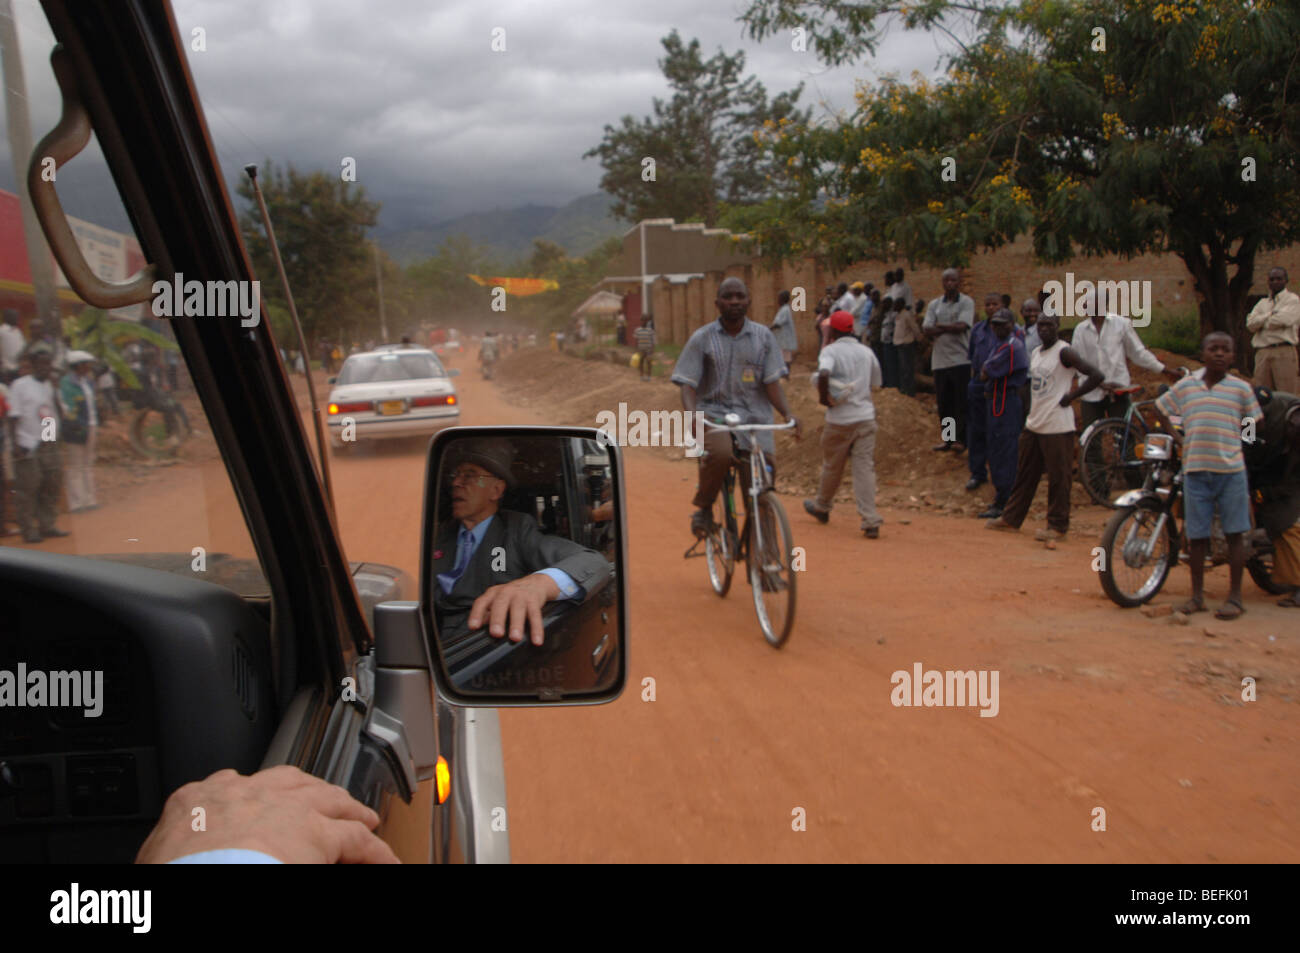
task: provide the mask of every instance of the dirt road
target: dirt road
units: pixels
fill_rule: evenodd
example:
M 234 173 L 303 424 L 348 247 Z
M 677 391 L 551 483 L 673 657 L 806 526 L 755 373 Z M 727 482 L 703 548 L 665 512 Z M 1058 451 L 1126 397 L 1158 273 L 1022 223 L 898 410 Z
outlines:
M 976 520 L 888 510 L 881 540 L 864 541 L 851 508 L 839 507 L 826 527 L 804 515 L 796 498 L 785 498 L 798 544 L 806 548 L 795 633 L 780 653 L 767 646 L 758 631 L 748 589 L 738 580 L 725 600 L 710 592 L 702 560 L 682 560 L 695 468 L 634 448 L 627 453 L 631 642 L 629 687 L 620 701 L 598 708 L 503 711 L 512 851 L 516 861 L 1090 861 L 1119 862 L 1300 860 L 1300 761 L 1297 757 L 1297 618 L 1248 589 L 1249 616 L 1209 638 L 1204 614 L 1185 627 L 1118 609 L 1106 600 L 1090 567 L 1093 536 L 1078 536 L 1051 552 L 1024 538 L 989 537 Z M 422 460 L 413 453 L 382 450 L 341 461 L 335 471 L 348 554 L 416 568 Z M 1000 703 L 997 717 L 980 717 L 976 708 L 893 707 L 891 673 L 924 669 L 999 670 Z M 497 386 L 461 375 L 464 424 L 565 422 L 503 398 Z M 1176 572 L 1160 602 L 1187 595 L 1186 573 Z M 1257 679 L 1258 701 L 1240 700 L 1244 675 Z M 1223 570 L 1208 575 L 1212 595 L 1227 583 Z M 1105 832 L 1092 830 L 1097 807 L 1105 809 Z M 807 830 L 793 830 L 801 808 Z
M 1277 608 L 1246 582 L 1248 616 L 1232 625 L 1197 615 L 1188 627 L 1118 609 L 1104 598 L 1090 563 L 1101 511 L 1081 515 L 1074 538 L 1050 552 L 1032 540 L 985 533 L 977 520 L 883 506 L 886 523 L 880 541 L 863 540 L 851 507 L 838 506 L 826 527 L 805 516 L 796 497 L 785 497 L 797 544 L 806 549 L 795 630 L 785 650 L 773 651 L 759 635 L 747 587 L 738 578 L 726 600 L 712 595 L 701 560 L 683 561 L 695 468 L 656 449 L 627 451 L 631 642 L 629 686 L 621 700 L 603 707 L 503 711 L 512 851 L 516 861 L 1276 861 L 1300 861 L 1300 761 L 1297 757 L 1300 613 Z M 68 518 L 70 527 L 97 540 L 122 537 L 122 550 L 187 550 L 197 542 L 243 555 L 248 547 L 217 462 L 198 470 L 173 470 L 109 508 Z M 367 450 L 334 463 L 340 522 L 348 555 L 417 569 L 423 456 L 410 446 Z M 933 669 L 998 671 L 999 709 L 995 718 L 968 708 L 893 707 L 891 673 Z M 574 422 L 556 419 L 466 372 L 460 378 L 464 424 Z M 1158 602 L 1185 598 L 1189 581 L 1179 569 Z M 1242 677 L 1256 678 L 1258 701 L 1241 701 Z M 1224 592 L 1225 570 L 1207 575 L 1210 596 Z M 77 551 L 77 535 L 43 547 Z M 1105 831 L 1093 830 L 1097 807 L 1105 811 Z

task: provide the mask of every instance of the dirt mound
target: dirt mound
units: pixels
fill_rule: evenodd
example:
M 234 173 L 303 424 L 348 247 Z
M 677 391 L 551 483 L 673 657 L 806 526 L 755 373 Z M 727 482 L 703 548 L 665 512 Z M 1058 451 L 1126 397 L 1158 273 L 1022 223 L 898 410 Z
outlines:
M 879 429 L 876 442 L 877 500 L 881 507 L 920 510 L 969 517 L 979 514 L 993 498 L 990 486 L 972 494 L 964 489 L 969 474 L 965 454 L 937 453 L 930 448 L 940 440 L 935 396 L 923 393 L 912 399 L 890 388 L 874 394 Z M 600 411 L 618 412 L 620 401 L 630 410 L 678 410 L 681 406 L 678 388 L 669 381 L 670 367 L 660 364 L 664 376 L 642 383 L 636 370 L 603 354 L 596 360 L 586 360 L 540 348 L 521 350 L 502 359 L 495 382 L 518 405 L 542 409 L 556 425 L 595 427 Z M 809 380 L 816 363 L 798 358 L 784 387 L 793 411 L 803 424 L 803 438 L 799 442 L 786 432 L 777 434 L 777 490 L 797 497 L 815 494 L 821 471 L 820 439 L 824 428 L 824 411 Z M 1071 495 L 1075 506 L 1091 508 L 1082 524 L 1099 529 L 1110 511 L 1091 506 L 1086 492 L 1076 482 Z M 1133 383 L 1144 386 L 1144 398 L 1154 397 L 1163 377 L 1133 367 Z M 632 453 L 652 453 L 689 463 L 681 448 L 630 448 Z M 1155 355 L 1171 366 L 1200 367 L 1198 362 L 1157 349 Z M 1028 520 L 1041 522 L 1046 510 L 1046 486 L 1044 482 Z M 837 501 L 852 501 L 851 476 L 847 468 Z

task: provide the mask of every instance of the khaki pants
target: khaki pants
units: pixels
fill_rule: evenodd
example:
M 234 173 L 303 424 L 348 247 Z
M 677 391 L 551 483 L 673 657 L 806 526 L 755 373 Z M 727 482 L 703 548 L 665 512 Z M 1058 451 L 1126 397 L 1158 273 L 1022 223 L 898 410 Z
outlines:
M 1255 369 L 1253 381 L 1255 385 L 1291 394 L 1300 394 L 1300 372 L 1298 368 L 1297 347 L 1292 345 L 1281 345 L 1258 349 L 1255 355 Z
M 698 483 L 693 505 L 701 509 L 707 509 L 711 507 L 723 484 L 726 473 L 733 460 L 732 438 L 729 432 L 706 428 L 703 442 L 704 452 L 699 459 Z M 747 472 L 740 483 L 740 495 L 745 506 L 749 505 Z M 775 477 L 775 456 L 764 453 L 765 459 L 773 471 L 773 480 Z
M 62 482 L 60 445 L 52 441 L 41 441 L 31 453 L 16 447 L 14 460 L 17 521 L 25 536 L 55 528 L 56 510 Z
M 68 442 L 63 445 L 65 464 L 65 485 L 69 510 L 74 512 L 96 504 L 97 502 L 94 480 L 94 469 L 97 428 L 91 428 L 86 443 L 82 444 Z
M 1281 537 L 1274 540 L 1274 563 L 1273 580 L 1278 583 L 1300 588 L 1300 522 L 1286 530 Z
M 860 528 L 864 530 L 882 525 L 884 521 L 876 509 L 876 477 L 874 467 L 874 446 L 878 427 L 875 420 L 845 425 L 825 423 L 821 443 L 823 458 L 819 490 L 814 507 L 823 512 L 831 511 L 833 499 L 841 484 L 845 465 L 851 459 L 854 494 L 860 521 Z

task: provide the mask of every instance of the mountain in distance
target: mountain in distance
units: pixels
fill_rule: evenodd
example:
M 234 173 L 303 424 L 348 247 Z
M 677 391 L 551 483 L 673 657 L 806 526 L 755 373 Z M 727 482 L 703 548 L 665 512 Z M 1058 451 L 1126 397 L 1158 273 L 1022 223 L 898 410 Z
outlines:
M 563 247 L 570 256 L 578 257 L 590 251 L 611 237 L 619 237 L 631 226 L 613 217 L 609 210 L 612 200 L 606 193 L 594 193 L 577 198 L 561 207 L 533 205 L 471 213 L 423 227 L 385 232 L 381 227 L 377 233 L 379 245 L 403 267 L 434 255 L 443 241 L 453 235 L 464 235 L 495 253 L 503 263 L 530 255 L 534 239 L 547 239 Z

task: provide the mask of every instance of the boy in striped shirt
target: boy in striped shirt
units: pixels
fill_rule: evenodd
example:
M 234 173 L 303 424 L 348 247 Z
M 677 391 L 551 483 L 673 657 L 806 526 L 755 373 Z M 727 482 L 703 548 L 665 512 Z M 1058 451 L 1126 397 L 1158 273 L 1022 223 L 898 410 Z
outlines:
M 1202 340 L 1202 359 L 1205 365 L 1202 375 L 1184 377 L 1155 402 L 1167 425 L 1169 415 L 1181 415 L 1184 436 L 1179 438 L 1171 424 L 1167 429 L 1181 442 L 1184 479 L 1185 532 L 1189 541 L 1192 597 L 1178 610 L 1188 614 L 1205 610 L 1203 590 L 1204 567 L 1216 509 L 1229 546 L 1230 594 L 1215 616 L 1228 621 L 1243 615 L 1241 584 L 1246 552 L 1244 535 L 1251 527 L 1250 497 L 1242 448 L 1243 431 L 1247 420 L 1259 421 L 1264 416 L 1250 384 L 1227 375 L 1234 358 L 1234 340 L 1224 332 L 1213 332 Z
M 656 334 L 652 323 L 654 318 L 649 313 L 641 318 L 641 326 L 635 331 L 634 336 L 637 349 L 640 355 L 640 361 L 639 365 L 641 380 L 650 380 L 652 375 L 652 365 L 656 344 Z

